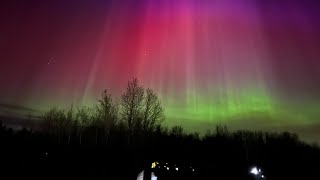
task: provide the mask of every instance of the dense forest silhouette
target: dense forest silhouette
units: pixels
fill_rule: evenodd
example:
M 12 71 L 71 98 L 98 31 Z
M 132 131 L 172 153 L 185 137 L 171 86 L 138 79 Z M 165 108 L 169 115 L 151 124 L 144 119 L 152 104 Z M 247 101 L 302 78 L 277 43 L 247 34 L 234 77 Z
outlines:
M 230 132 L 227 127 L 221 125 L 214 127 L 203 136 L 198 133 L 185 133 L 181 125 L 169 128 L 164 125 L 165 116 L 164 109 L 156 92 L 151 89 L 145 89 L 135 78 L 128 82 L 127 88 L 118 101 L 105 89 L 102 93 L 94 107 L 72 105 L 65 110 L 55 106 L 42 114 L 37 124 L 40 127 L 36 130 L 25 127 L 19 130 L 14 130 L 1 123 L 0 128 L 1 173 L 0 177 L 44 179 L 137 179 L 137 175 L 142 171 L 146 172 L 144 179 L 149 179 L 152 171 L 159 175 L 157 179 L 278 179 L 320 179 L 320 151 L 317 144 L 311 145 L 299 140 L 298 136 L 289 132 L 275 133 L 245 130 Z M 152 162 L 174 164 L 175 169 L 169 168 L 164 171 L 153 169 Z M 249 169 L 254 166 L 261 167 L 264 174 L 263 178 L 254 176 L 249 173 Z

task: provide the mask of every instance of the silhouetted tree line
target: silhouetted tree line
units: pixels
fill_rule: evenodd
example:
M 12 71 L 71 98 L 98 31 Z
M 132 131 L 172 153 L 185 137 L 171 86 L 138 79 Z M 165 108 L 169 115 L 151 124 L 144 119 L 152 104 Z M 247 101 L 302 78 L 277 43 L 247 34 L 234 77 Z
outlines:
M 57 107 L 53 107 L 42 115 L 41 121 L 42 125 L 41 129 L 53 137 L 56 137 L 59 144 L 64 143 L 77 143 L 82 144 L 84 140 L 91 143 L 98 144 L 108 144 L 111 136 L 115 133 L 127 134 L 126 140 L 129 145 L 133 136 L 142 135 L 146 135 L 153 132 L 161 130 L 164 119 L 164 109 L 161 104 L 160 100 L 155 92 L 150 89 L 145 89 L 139 85 L 137 79 L 133 79 L 132 81 L 129 81 L 126 92 L 122 94 L 119 102 L 116 102 L 109 92 L 105 89 L 101 94 L 98 103 L 95 107 L 89 107 L 84 105 L 76 107 L 72 105 L 69 109 L 60 109 Z
M 194 174 L 176 174 L 173 179 L 202 179 L 206 178 L 215 179 L 250 179 L 254 178 L 248 175 L 248 167 L 255 165 L 263 168 L 266 179 L 320 179 L 320 150 L 316 144 L 310 145 L 301 141 L 296 134 L 286 132 L 280 133 L 272 133 L 256 131 L 239 131 L 231 132 L 224 126 L 217 126 L 202 137 L 197 133 L 185 133 L 181 126 L 176 126 L 169 128 L 163 125 L 164 119 L 164 109 L 157 95 L 153 90 L 144 88 L 139 84 L 137 79 L 128 82 L 127 90 L 121 95 L 120 101 L 116 101 L 107 90 L 103 91 L 96 106 L 92 107 L 71 105 L 68 109 L 62 109 L 55 107 L 43 113 L 40 123 L 41 131 L 34 131 L 26 129 L 15 131 L 0 123 L 1 169 L 5 173 L 0 176 L 26 177 L 52 179 L 60 178 L 95 179 L 136 179 L 137 174 L 144 169 L 148 170 L 152 161 L 177 162 L 181 164 L 191 164 L 195 169 Z

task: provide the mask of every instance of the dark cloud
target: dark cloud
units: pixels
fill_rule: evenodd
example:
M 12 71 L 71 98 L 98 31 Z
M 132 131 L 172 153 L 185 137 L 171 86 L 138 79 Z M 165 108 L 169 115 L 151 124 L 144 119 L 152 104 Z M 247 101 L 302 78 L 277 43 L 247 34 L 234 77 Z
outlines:
M 37 112 L 37 110 L 27 107 L 20 105 L 12 104 L 0 103 L 0 111 L 12 111 L 27 112 Z

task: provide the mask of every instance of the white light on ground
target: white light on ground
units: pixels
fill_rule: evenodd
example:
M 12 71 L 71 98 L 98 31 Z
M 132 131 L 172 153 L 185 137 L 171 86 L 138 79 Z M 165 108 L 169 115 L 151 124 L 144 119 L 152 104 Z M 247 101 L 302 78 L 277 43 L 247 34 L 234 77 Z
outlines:
M 144 171 L 143 171 L 139 173 L 137 177 L 137 180 L 143 180 L 144 178 Z
M 153 171 L 151 174 L 151 180 L 157 180 L 157 175 L 156 177 Z
M 137 180 L 143 180 L 144 178 L 144 171 L 143 171 L 139 173 L 137 177 Z M 151 180 L 157 180 L 157 176 L 153 173 L 155 172 L 151 172 Z

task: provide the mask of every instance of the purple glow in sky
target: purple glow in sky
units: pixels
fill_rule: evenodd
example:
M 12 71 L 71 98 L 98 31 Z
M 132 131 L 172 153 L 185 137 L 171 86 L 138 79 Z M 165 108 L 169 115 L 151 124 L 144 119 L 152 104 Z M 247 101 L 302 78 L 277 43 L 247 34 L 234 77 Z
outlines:
M 12 0 L 0 3 L 0 106 L 2 115 L 8 115 L 17 105 L 37 110 L 44 110 L 55 105 L 65 106 L 74 103 L 92 104 L 103 89 L 107 88 L 116 96 L 123 92 L 128 80 L 136 76 L 144 86 L 152 88 L 158 92 L 166 109 L 167 125 L 181 124 L 188 130 L 196 130 L 204 133 L 207 128 L 217 124 L 226 124 L 232 129 L 289 130 L 298 133 L 307 140 L 317 140 L 320 136 L 320 47 L 320 6 L 318 1 L 293 1 L 209 0 L 158 0 L 125 0 L 119 1 L 97 0 L 43 1 L 37 0 L 30 2 Z

